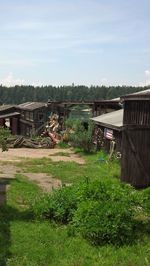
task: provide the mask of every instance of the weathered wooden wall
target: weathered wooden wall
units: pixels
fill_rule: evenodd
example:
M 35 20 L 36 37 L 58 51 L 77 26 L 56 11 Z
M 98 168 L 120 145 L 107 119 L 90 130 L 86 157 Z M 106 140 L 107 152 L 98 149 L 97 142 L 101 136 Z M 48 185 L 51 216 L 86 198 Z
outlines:
M 143 99 L 138 97 L 136 100 L 135 96 L 133 100 L 129 98 L 125 98 L 124 105 L 124 128 L 122 134 L 122 144 L 121 175 L 121 180 L 131 184 L 132 185 L 137 188 L 141 188 L 150 186 L 150 99 Z

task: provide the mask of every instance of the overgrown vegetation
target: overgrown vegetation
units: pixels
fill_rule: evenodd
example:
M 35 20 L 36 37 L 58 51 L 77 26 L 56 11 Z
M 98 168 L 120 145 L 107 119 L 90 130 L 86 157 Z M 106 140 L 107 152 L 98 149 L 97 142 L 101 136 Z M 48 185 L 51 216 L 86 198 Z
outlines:
M 147 188 L 143 190 L 141 198 L 143 208 L 145 209 L 148 215 L 150 215 L 150 188 Z
M 122 184 L 115 180 L 114 181 L 110 180 L 102 181 L 98 180 L 92 181 L 87 181 L 68 187 L 63 187 L 62 189 L 54 191 L 51 195 L 46 195 L 39 199 L 33 205 L 33 210 L 36 216 L 56 221 L 56 222 L 64 224 L 70 224 L 70 229 L 74 232 L 79 233 L 93 244 L 111 244 L 119 245 L 132 243 L 137 232 L 137 221 L 136 216 L 139 215 L 139 207 L 141 207 L 141 202 L 138 198 L 138 192 L 128 185 Z
M 10 185 L 7 197 L 7 205 L 0 209 L 0 265 L 17 266 L 49 266 L 47 265 L 73 266 L 77 265 L 84 266 L 130 266 L 149 266 L 150 261 L 149 214 L 149 189 L 138 191 L 127 185 L 121 184 L 117 178 L 119 174 L 119 165 L 117 161 L 107 162 L 107 155 L 101 152 L 97 154 L 83 155 L 86 161 L 85 165 L 81 165 L 66 163 L 53 163 L 50 159 L 32 160 L 25 160 L 18 165 L 26 171 L 39 172 L 46 172 L 63 180 L 71 181 L 73 185 L 57 190 L 50 194 L 43 194 L 36 184 L 27 180 L 25 176 L 18 174 L 15 180 L 10 181 Z
M 73 147 L 77 147 L 82 149 L 85 152 L 89 153 L 93 151 L 94 151 L 93 137 L 94 125 L 92 122 L 88 122 L 88 123 L 81 121 L 77 119 L 68 119 L 66 122 L 66 127 L 69 128 L 70 128 L 70 132 L 68 132 L 68 142 L 71 142 L 71 144 Z
M 0 127 L 0 147 L 2 150 L 3 151 L 7 151 L 8 150 L 7 145 L 7 139 L 10 135 L 10 130 L 6 128 L 2 127 Z

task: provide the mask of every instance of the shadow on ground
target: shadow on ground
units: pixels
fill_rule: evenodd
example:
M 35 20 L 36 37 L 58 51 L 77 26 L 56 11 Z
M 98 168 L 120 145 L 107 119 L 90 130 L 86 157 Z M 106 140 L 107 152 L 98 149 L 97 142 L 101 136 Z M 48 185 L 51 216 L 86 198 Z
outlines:
M 7 259 L 11 257 L 10 249 L 11 243 L 11 238 L 10 227 L 11 221 L 16 220 L 23 220 L 21 221 L 29 220 L 29 213 L 25 211 L 24 212 L 20 212 L 16 209 L 8 205 L 7 204 L 6 195 L 7 197 L 7 186 L 14 180 L 6 178 L 8 179 L 2 178 L 4 179 L 0 179 L 0 266 L 6 266 L 7 264 Z

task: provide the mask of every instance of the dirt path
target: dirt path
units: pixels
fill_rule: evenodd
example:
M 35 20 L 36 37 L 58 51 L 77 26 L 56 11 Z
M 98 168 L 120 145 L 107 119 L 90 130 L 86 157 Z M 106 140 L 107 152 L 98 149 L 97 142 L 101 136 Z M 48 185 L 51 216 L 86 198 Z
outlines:
M 41 187 L 43 191 L 48 192 L 53 191 L 51 190 L 59 188 L 63 185 L 62 184 L 61 180 L 53 178 L 53 177 L 48 175 L 44 173 L 24 173 L 25 177 L 26 175 L 28 179 L 35 182 L 36 184 L 37 182 L 37 185 Z
M 12 164 L 16 162 L 20 162 L 25 158 L 42 158 L 44 157 L 49 158 L 53 161 L 62 161 L 66 162 L 70 161 L 75 162 L 79 164 L 84 164 L 85 162 L 83 158 L 82 159 L 79 155 L 72 153 L 74 152 L 70 149 L 35 149 L 23 148 L 20 148 L 16 149 L 9 149 L 9 151 L 5 152 L 0 151 L 0 178 L 1 190 L 5 190 L 4 193 L 0 190 L 0 204 L 4 201 L 4 197 L 3 195 L 7 191 L 7 187 L 10 182 L 8 181 L 14 178 L 17 173 L 21 173 L 21 170 L 21 169 Z M 23 175 L 27 176 L 28 179 L 35 182 L 45 191 L 52 191 L 52 189 L 58 188 L 62 186 L 61 180 L 53 178 L 53 177 L 43 173 L 22 173 Z
M 51 159 L 53 161 L 63 161 L 68 162 L 66 161 L 71 161 L 75 162 L 79 164 L 84 164 L 85 162 L 83 158 L 76 154 L 70 149 L 57 149 L 59 148 L 53 149 L 35 149 L 23 148 L 19 148 L 17 149 L 10 149 L 6 152 L 2 152 L 0 149 L 0 161 L 8 161 L 6 162 L 21 161 L 23 157 L 24 158 L 40 158 L 47 157 Z
M 19 169 L 15 166 L 12 164 L 0 164 L 0 179 L 5 178 L 6 178 L 10 179 L 15 177 L 15 175 Z

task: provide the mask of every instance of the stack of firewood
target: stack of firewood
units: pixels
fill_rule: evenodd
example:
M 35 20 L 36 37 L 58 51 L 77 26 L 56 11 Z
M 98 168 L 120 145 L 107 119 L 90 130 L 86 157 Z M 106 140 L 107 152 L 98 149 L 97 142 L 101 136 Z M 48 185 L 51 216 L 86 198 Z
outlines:
M 17 137 L 12 137 L 7 139 L 7 147 L 10 148 L 20 148 L 24 147 L 29 148 L 54 148 L 55 144 L 49 137 L 47 137 L 40 139 L 35 140 L 31 138 L 27 138 L 22 136 L 15 136 Z

